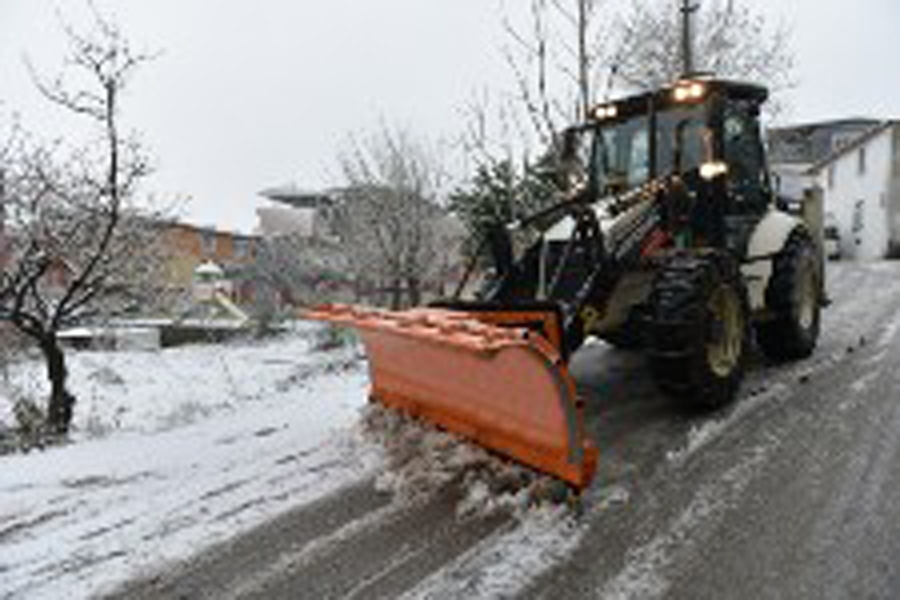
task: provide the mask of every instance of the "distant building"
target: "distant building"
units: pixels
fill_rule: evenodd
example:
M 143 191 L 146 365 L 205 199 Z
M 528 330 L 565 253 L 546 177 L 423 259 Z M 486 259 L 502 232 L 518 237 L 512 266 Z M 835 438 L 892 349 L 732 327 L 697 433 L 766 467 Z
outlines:
M 211 226 L 200 226 L 177 222 L 166 222 L 159 224 L 162 228 L 161 241 L 165 250 L 165 259 L 167 263 L 165 286 L 172 292 L 190 292 L 196 268 L 203 263 L 214 263 L 224 271 L 226 277 L 233 283 L 234 299 L 239 302 L 252 302 L 255 293 L 252 271 L 258 251 L 259 238 L 255 235 L 249 235 L 216 229 Z
M 349 188 L 335 188 L 322 191 L 303 190 L 293 184 L 264 190 L 259 194 L 271 201 L 270 205 L 257 209 L 257 230 L 264 243 L 291 247 L 295 252 L 294 266 L 308 272 L 293 274 L 298 290 L 283 290 L 283 296 L 292 297 L 309 290 L 311 281 L 319 291 L 324 287 L 330 299 L 351 300 L 385 304 L 388 297 L 396 291 L 397 282 L 380 281 L 375 273 L 354 279 L 342 245 L 353 244 L 353 240 L 342 240 L 336 223 L 343 203 L 347 201 Z M 419 282 L 422 292 L 429 297 L 441 296 L 452 289 L 451 284 L 460 278 L 462 258 L 462 243 L 466 235 L 465 229 L 456 217 L 435 206 L 439 254 L 426 281 Z
M 768 158 L 771 172 L 775 179 L 776 188 L 780 196 L 789 200 L 798 201 L 802 198 L 803 191 L 813 184 L 814 178 L 810 171 L 812 167 L 880 123 L 876 119 L 848 118 L 774 128 L 767 130 Z
M 897 121 L 851 118 L 769 129 L 768 133 L 769 161 L 779 196 L 790 202 L 801 199 L 805 190 L 815 186 L 822 188 L 827 223 L 835 225 L 839 233 L 841 255 L 848 258 L 873 259 L 900 255 L 900 135 Z
M 807 173 L 823 191 L 826 214 L 830 214 L 839 228 L 842 255 L 860 259 L 874 259 L 886 257 L 900 257 L 900 121 L 886 120 L 877 124 L 848 143 L 842 144 L 809 168 Z
M 356 299 L 356 290 L 338 239 L 333 230 L 331 221 L 338 191 L 314 191 L 302 189 L 292 184 L 262 190 L 259 194 L 270 201 L 267 205 L 257 209 L 257 224 L 256 229 L 266 250 L 260 268 L 269 274 L 268 280 L 273 286 L 281 304 L 316 301 L 325 298 L 335 301 L 350 301 Z
M 881 122 L 868 118 L 847 118 L 773 128 L 767 131 L 769 158 L 771 162 L 779 164 L 812 164 L 824 158 Z

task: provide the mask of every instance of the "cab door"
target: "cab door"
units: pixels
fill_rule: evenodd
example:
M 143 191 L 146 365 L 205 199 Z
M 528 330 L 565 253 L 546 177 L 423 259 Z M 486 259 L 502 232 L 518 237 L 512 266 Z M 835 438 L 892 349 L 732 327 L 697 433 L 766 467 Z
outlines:
M 728 168 L 726 185 L 730 208 L 729 213 L 736 215 L 761 215 L 767 208 L 770 196 L 770 190 L 758 117 L 758 107 L 754 102 L 743 100 L 732 100 L 726 103 L 722 124 L 723 155 Z

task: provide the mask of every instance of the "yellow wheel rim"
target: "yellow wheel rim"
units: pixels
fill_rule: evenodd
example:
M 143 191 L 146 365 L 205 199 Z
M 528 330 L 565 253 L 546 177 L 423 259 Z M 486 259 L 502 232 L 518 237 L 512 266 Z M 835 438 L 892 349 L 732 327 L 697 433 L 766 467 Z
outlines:
M 707 342 L 707 359 L 710 369 L 719 377 L 728 377 L 736 367 L 741 357 L 744 334 L 744 317 L 740 301 L 733 287 L 722 284 L 711 295 L 707 303 L 707 307 L 711 318 L 711 334 Z
M 817 292 L 816 277 L 811 266 L 808 263 L 798 276 L 796 291 L 797 319 L 801 328 L 805 330 L 810 329 L 814 324 L 817 300 Z

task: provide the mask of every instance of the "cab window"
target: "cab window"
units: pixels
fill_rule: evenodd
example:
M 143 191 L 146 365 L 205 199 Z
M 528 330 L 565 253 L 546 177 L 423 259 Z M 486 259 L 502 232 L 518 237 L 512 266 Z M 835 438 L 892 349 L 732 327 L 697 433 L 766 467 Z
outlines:
M 735 101 L 728 104 L 725 111 L 723 123 L 723 139 L 724 157 L 729 169 L 728 182 L 729 192 L 737 208 L 752 211 L 766 205 L 766 184 L 761 141 L 756 107 L 752 103 Z

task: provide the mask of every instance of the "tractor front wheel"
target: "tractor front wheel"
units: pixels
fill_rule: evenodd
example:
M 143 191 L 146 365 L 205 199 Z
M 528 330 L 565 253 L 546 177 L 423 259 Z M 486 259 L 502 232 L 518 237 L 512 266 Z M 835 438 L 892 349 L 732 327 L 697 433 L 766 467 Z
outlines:
M 653 315 L 650 327 L 649 358 L 656 382 L 663 391 L 705 408 L 720 406 L 733 398 L 742 379 L 748 338 L 746 293 L 736 262 L 727 255 L 713 254 L 699 256 L 686 254 L 674 256 L 661 270 L 655 282 L 651 300 Z
M 821 277 L 819 259 L 812 240 L 804 232 L 796 231 L 788 239 L 782 252 L 774 259 L 773 272 L 766 291 L 766 306 L 770 313 L 770 319 L 760 323 L 756 330 L 758 344 L 767 358 L 776 361 L 784 361 L 804 358 L 810 355 L 816 346 L 820 325 L 820 307 Z

